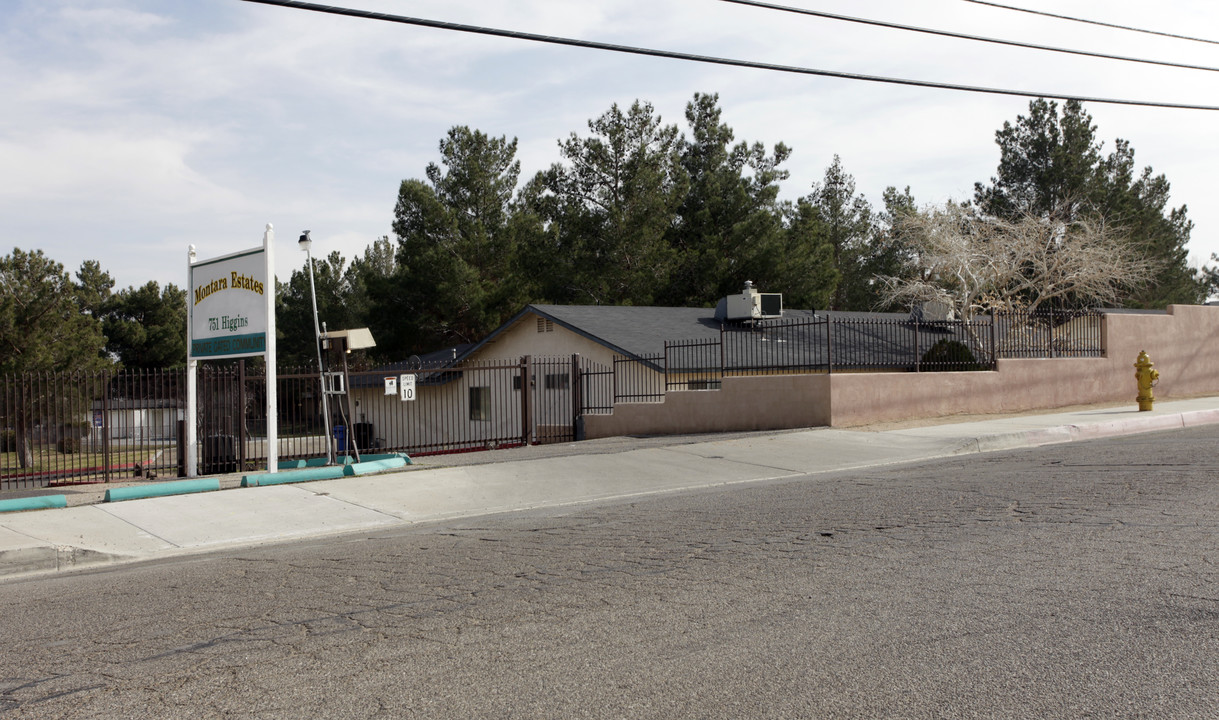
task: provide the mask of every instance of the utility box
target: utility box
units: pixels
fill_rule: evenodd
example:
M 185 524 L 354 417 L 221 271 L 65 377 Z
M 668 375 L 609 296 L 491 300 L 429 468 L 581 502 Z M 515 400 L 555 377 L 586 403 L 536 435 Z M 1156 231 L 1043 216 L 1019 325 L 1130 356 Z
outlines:
M 351 430 L 351 439 L 354 440 L 356 448 L 362 453 L 367 451 L 373 448 L 374 440 L 374 427 L 372 423 L 364 422 L 352 423 Z
M 751 281 L 746 281 L 743 293 L 738 295 L 733 295 L 722 298 L 717 306 L 715 315 L 717 319 L 731 321 L 753 321 L 778 318 L 783 315 L 782 293 L 761 293 L 756 291 Z

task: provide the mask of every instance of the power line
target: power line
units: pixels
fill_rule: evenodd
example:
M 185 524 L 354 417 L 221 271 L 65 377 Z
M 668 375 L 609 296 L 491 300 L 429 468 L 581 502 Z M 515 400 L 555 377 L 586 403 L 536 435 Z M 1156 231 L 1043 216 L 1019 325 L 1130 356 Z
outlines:
M 1109 54 L 986 37 L 861 18 L 752 0 L 720 0 L 730 3 L 817 17 L 874 26 L 946 37 L 1015 47 L 1113 60 L 1212 72 L 1219 72 L 1219 67 L 1197 65 Z
M 1093 20 L 1073 17 L 1001 4 L 982 0 L 964 0 L 968 2 L 1008 10 L 1016 11 L 1075 22 L 1088 24 L 1165 37 L 1209 44 L 1219 44 L 1219 41 L 1139 28 Z
M 1017 97 L 1053 99 L 1067 101 L 1191 110 L 1219 111 L 1219 106 L 1094 97 L 974 86 L 824 70 L 692 54 L 582 40 L 403 16 L 342 7 L 322 5 L 294 0 L 241 0 L 248 2 L 323 13 L 398 23 L 461 32 L 575 47 L 728 66 L 861 81 Z

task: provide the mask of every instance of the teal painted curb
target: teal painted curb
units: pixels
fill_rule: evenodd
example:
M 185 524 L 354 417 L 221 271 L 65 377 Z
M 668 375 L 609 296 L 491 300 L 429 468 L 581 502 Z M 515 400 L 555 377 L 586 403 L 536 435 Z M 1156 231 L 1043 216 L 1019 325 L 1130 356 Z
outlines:
M 312 458 L 304 462 L 306 467 L 319 467 L 326 466 L 327 459 L 323 457 L 318 458 Z M 336 462 L 340 465 L 347 465 L 353 463 L 353 458 L 350 456 L 336 456 Z
M 277 463 L 277 468 L 280 470 L 296 469 L 306 467 L 306 461 L 299 459 L 297 460 L 293 460 L 281 461 Z
M 61 494 L 4 500 L 0 500 L 0 512 L 8 512 L 38 509 L 63 508 L 67 506 L 66 496 Z
M 320 466 L 313 466 L 276 473 L 267 473 L 243 476 L 241 487 L 253 487 L 331 479 L 392 469 L 411 464 L 409 457 L 400 453 L 374 456 L 378 459 L 357 463 L 351 463 L 349 458 L 339 458 L 348 462 L 342 465 Z
M 114 502 L 127 500 L 212 491 L 218 491 L 220 487 L 219 478 L 196 479 L 120 488 L 112 488 L 105 491 L 104 502 Z
M 361 462 L 385 460 L 397 458 L 405 459 L 408 464 L 411 463 L 409 456 L 404 453 L 383 453 L 381 454 L 365 454 L 360 457 Z M 313 458 L 303 461 L 288 461 L 291 462 L 303 462 L 305 467 L 321 467 L 326 466 L 326 458 Z M 336 462 L 341 465 L 350 465 L 356 463 L 355 458 L 349 455 L 336 457 Z M 286 465 L 281 462 L 280 467 L 282 468 Z
M 338 478 L 343 475 L 343 466 L 310 467 L 278 473 L 268 473 L 243 476 L 241 487 L 247 487 L 266 486 L 280 484 Z
M 364 462 L 399 459 L 403 459 L 406 464 L 412 464 L 409 456 L 404 453 L 386 453 L 384 454 L 366 454 L 361 456 L 361 461 Z
M 401 467 L 407 464 L 404 458 L 397 457 L 358 463 L 343 467 L 343 474 L 349 476 L 382 471 Z

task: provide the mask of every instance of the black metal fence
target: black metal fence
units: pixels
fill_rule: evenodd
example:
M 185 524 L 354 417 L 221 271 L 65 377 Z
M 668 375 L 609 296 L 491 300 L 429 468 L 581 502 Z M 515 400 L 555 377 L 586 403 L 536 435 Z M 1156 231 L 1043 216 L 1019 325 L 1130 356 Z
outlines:
M 518 360 L 400 365 L 349 372 L 343 392 L 329 396 L 332 436 L 326 435 L 320 378 L 314 369 L 281 369 L 277 376 L 278 457 L 284 459 L 325 456 L 330 441 L 341 454 L 398 451 L 419 455 L 573 440 L 580 415 L 611 412 L 618 402 L 660 402 L 670 390 L 718 390 L 725 376 L 788 373 L 905 371 L 909 372 L 991 370 L 999 358 L 1103 356 L 1103 315 L 1095 311 L 995 315 L 969 322 L 919 323 L 903 317 L 807 317 L 753 326 L 725 325 L 715 337 L 665 343 L 662 354 L 613 359 L 612 368 L 577 356 L 522 358 Z M 0 377 L 0 490 L 185 474 L 186 379 L 184 370 L 105 372 L 71 375 L 36 374 Z M 260 367 L 240 362 L 200 365 L 197 388 L 199 472 L 207 475 L 264 468 L 267 456 L 266 378 Z
M 613 402 L 659 402 L 663 401 L 667 385 L 666 356 L 663 352 L 658 354 L 645 354 L 630 358 L 615 355 L 613 362 Z
M 179 421 L 184 417 L 185 377 L 181 371 L 135 371 L 122 373 L 100 372 L 70 374 L 37 373 L 0 377 L 0 487 L 17 489 L 160 475 L 177 476 L 179 471 L 178 443 Z
M 1033 313 L 997 313 L 966 321 L 924 322 L 904 316 L 858 317 L 827 315 L 750 324 L 723 324 L 717 337 L 665 342 L 663 356 L 634 359 L 620 358 L 615 361 L 615 375 L 638 377 L 660 373 L 664 391 L 717 389 L 725 376 L 788 373 L 973 371 L 994 369 L 999 358 L 1099 357 L 1103 355 L 1103 315 L 1097 311 L 1040 311 Z M 615 400 L 626 401 L 664 397 L 659 385 L 638 394 L 615 393 Z
M 989 319 L 969 322 L 923 323 L 902 319 L 840 318 L 823 316 L 755 325 L 723 325 L 717 337 L 665 342 L 664 369 L 667 389 L 716 389 L 722 377 L 785 373 L 966 371 L 993 369 L 996 360 L 994 328 Z
M 1100 357 L 1104 355 L 1103 330 L 1104 315 L 1099 311 L 1046 310 L 1027 313 L 998 314 L 995 318 L 997 344 L 996 351 L 1001 358 L 1047 358 Z

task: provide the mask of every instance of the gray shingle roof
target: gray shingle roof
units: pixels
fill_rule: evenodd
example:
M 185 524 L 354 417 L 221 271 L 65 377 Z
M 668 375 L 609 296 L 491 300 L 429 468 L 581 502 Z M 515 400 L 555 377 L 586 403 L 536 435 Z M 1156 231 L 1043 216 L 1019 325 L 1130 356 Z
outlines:
M 570 330 L 627 355 L 643 355 L 663 353 L 666 341 L 679 341 L 720 338 L 721 321 L 715 318 L 715 308 L 698 308 L 631 306 L 547 305 L 529 305 L 524 312 L 531 310 L 560 324 Z M 832 317 L 836 319 L 905 320 L 909 315 L 902 313 L 880 313 L 802 310 L 785 308 L 782 319 L 768 324 L 807 320 L 817 317 Z M 729 323 L 729 327 L 741 327 L 735 323 Z
M 665 341 L 719 338 L 721 322 L 715 318 L 715 308 L 696 308 L 629 306 L 532 305 L 527 308 L 562 325 L 570 330 L 627 355 L 643 355 L 663 353 Z
M 990 336 L 989 317 L 979 316 L 971 331 L 955 323 L 911 322 L 909 313 L 886 313 L 785 309 L 781 319 L 764 321 L 759 328 L 731 322 L 725 324 L 723 336 L 714 308 L 530 304 L 476 345 L 444 351 L 439 366 L 448 367 L 476 354 L 514 326 L 538 316 L 551 321 L 618 354 L 644 360 L 666 353 L 666 342 L 671 343 L 667 367 L 698 368 L 712 364 L 736 369 L 829 367 L 831 350 L 835 369 L 877 369 L 915 367 L 925 352 L 943 338 L 964 341 L 983 355 L 990 355 L 985 345 Z M 1039 351 L 1035 348 L 1009 356 L 1034 357 Z M 702 349 L 722 340 L 716 353 Z M 1010 319 L 995 326 L 1002 336 Z M 1085 357 L 1098 351 L 1085 349 L 1076 354 Z M 832 329 L 824 320 L 833 319 Z

